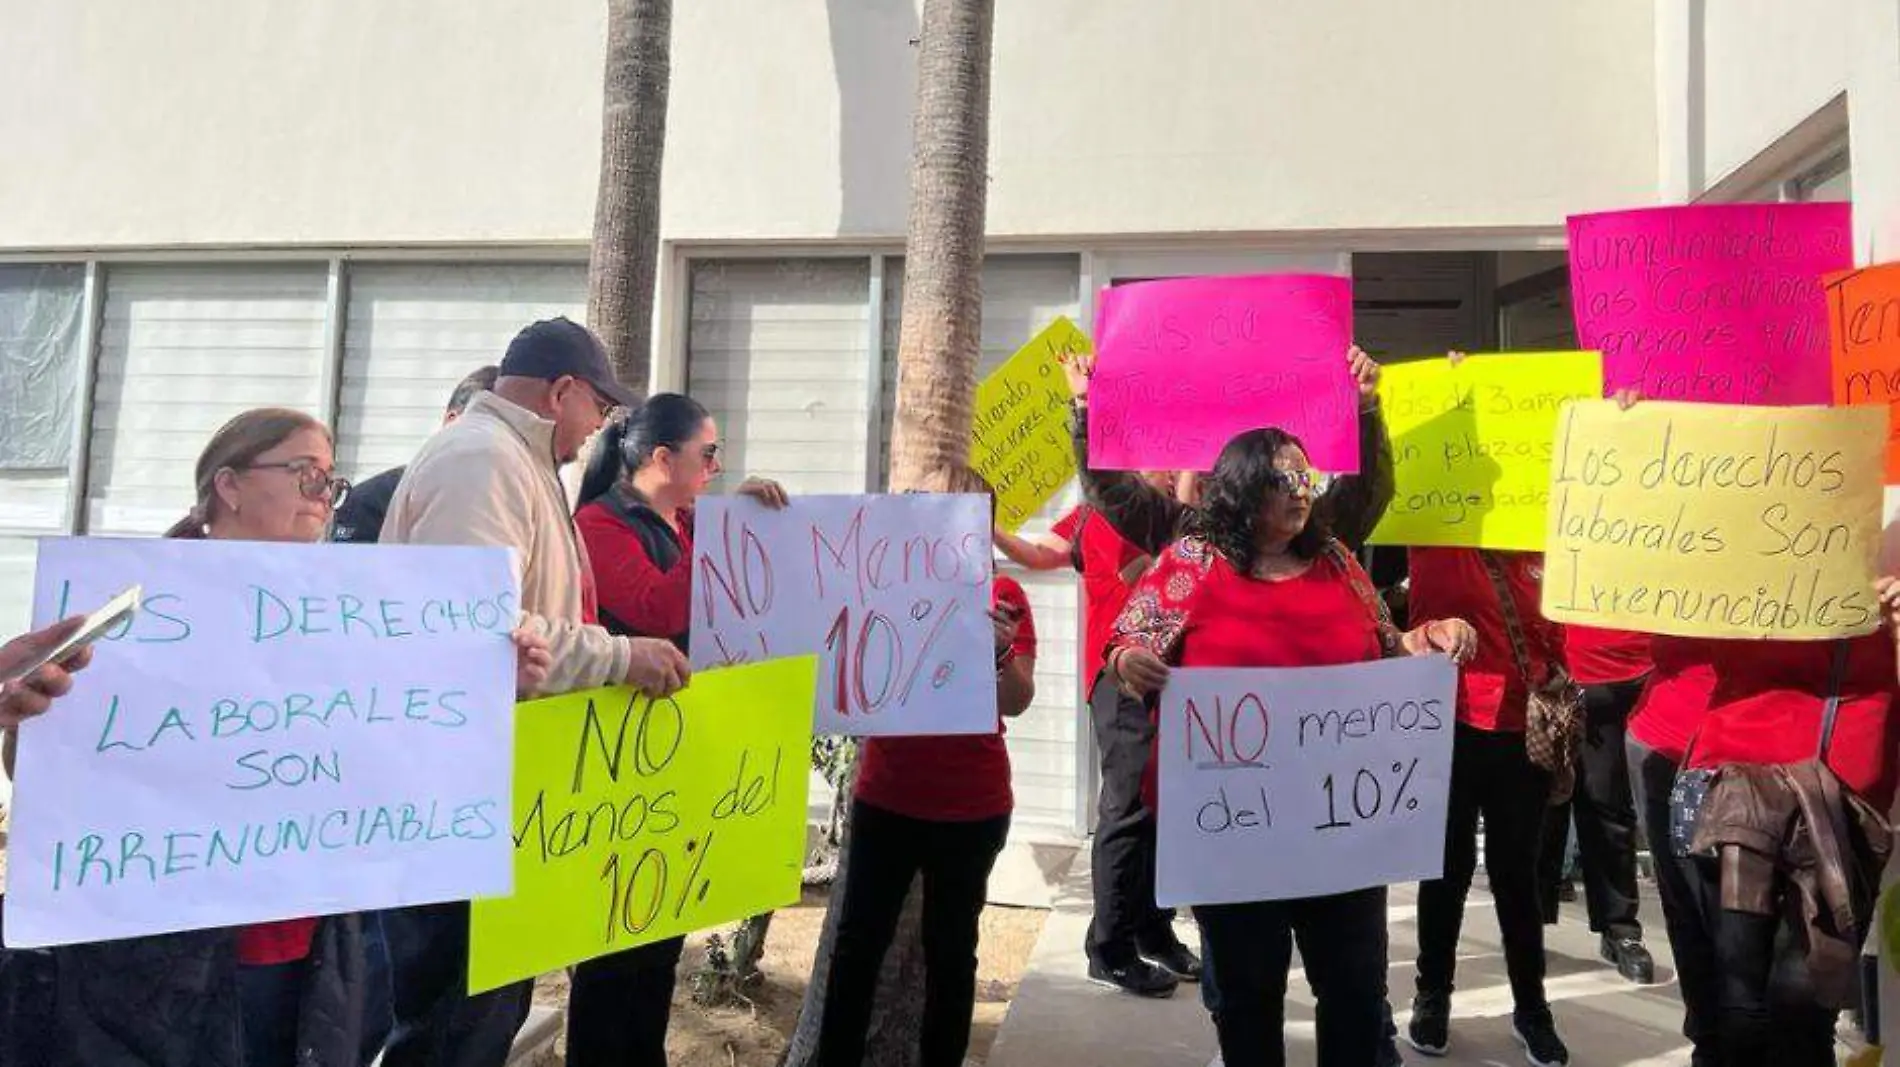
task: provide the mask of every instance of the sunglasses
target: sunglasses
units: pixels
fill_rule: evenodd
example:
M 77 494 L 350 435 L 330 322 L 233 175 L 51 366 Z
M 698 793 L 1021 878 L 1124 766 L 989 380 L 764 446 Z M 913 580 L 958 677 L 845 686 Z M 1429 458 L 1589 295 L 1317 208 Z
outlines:
M 714 442 L 704 446 L 701 451 L 702 460 L 707 463 L 711 463 L 717 460 L 722 447 L 720 443 Z
M 326 501 L 333 509 L 341 505 L 352 488 L 348 480 L 334 476 L 332 472 L 309 462 L 294 461 L 281 463 L 256 463 L 245 466 L 244 470 L 281 470 L 290 472 L 297 478 L 299 491 L 304 498 L 314 501 Z
M 1323 495 L 1332 486 L 1334 476 L 1309 469 L 1289 471 L 1273 471 L 1272 480 L 1275 487 L 1284 492 L 1299 493 L 1311 498 Z

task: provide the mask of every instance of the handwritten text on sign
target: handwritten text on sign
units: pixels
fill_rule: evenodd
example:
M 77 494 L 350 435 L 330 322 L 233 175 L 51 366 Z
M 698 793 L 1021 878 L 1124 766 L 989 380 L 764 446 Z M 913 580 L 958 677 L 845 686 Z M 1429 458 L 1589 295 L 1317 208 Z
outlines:
M 817 665 L 810 656 L 696 674 L 690 686 L 669 699 L 651 699 L 626 688 L 594 690 L 523 704 L 518 713 L 513 816 L 515 887 L 513 896 L 473 903 L 469 989 L 483 991 L 599 956 L 781 907 L 798 899 L 805 843 L 811 698 Z
M 1893 411 L 1900 408 L 1900 262 L 1841 273 L 1826 279 L 1832 349 L 1833 401 L 1841 405 L 1882 405 Z M 1890 418 L 1885 470 L 1887 484 L 1900 484 L 1900 437 L 1895 434 L 1900 421 Z
M 1285 670 L 1185 669 L 1174 671 L 1160 700 L 1157 902 L 1164 906 L 1229 903 L 1308 897 L 1438 877 L 1441 872 L 1454 732 L 1456 671 L 1448 659 L 1434 656 L 1344 666 Z
M 1351 309 L 1350 279 L 1328 275 L 1267 275 L 1173 279 L 1124 285 L 1103 291 L 1096 333 L 1097 359 L 1090 387 L 1089 460 L 1098 469 L 1208 470 L 1227 441 L 1243 431 L 1276 426 L 1302 439 L 1313 467 L 1335 473 L 1356 473 L 1359 466 L 1357 425 L 1358 397 L 1345 356 L 1350 343 Z
M 1371 539 L 1380 544 L 1475 547 L 1539 552 L 1544 547 L 1553 438 L 1559 409 L 1565 401 L 1602 395 L 1601 357 L 1592 352 L 1473 356 L 1454 367 L 1445 359 L 1402 363 L 1386 368 L 1381 381 L 1382 406 L 1394 444 L 1396 493 Z
M 691 652 L 696 669 L 795 655 L 819 655 L 821 666 L 816 701 L 816 730 L 825 734 L 874 735 L 994 734 L 997 730 L 992 630 L 988 616 L 991 569 L 990 508 L 986 498 L 971 495 L 905 494 L 873 496 L 803 496 L 777 512 L 744 497 L 706 498 L 698 511 L 695 530 Z
M 1091 352 L 1088 338 L 1067 318 L 1058 318 L 978 385 L 974 400 L 974 439 L 970 464 L 996 491 L 999 526 L 1012 532 L 1044 505 L 1075 475 L 1074 449 L 1068 424 L 1070 393 L 1062 364 L 1071 356 Z
M 1574 311 L 1581 346 L 1603 352 L 1606 390 L 1637 389 L 1648 398 L 1751 405 L 1827 404 L 1831 398 L 1827 370 L 1828 346 L 1822 276 L 1851 266 L 1850 207 L 1844 203 L 1784 203 L 1657 208 L 1577 216 L 1569 220 L 1570 260 Z
M 1691 637 L 1819 639 L 1871 632 L 1878 622 L 1871 586 L 1879 544 L 1881 507 L 1880 463 L 1887 429 L 1885 408 L 1759 408 L 1644 402 L 1625 412 L 1611 401 L 1567 404 L 1559 421 L 1542 600 L 1545 617 L 1558 622 Z
M 12 828 L 6 934 L 9 946 L 60 944 L 458 899 L 509 890 L 506 829 L 515 654 L 507 635 L 517 619 L 517 592 L 507 552 L 490 548 L 346 546 L 85 538 L 42 542 L 34 614 L 44 624 L 138 581 L 145 589 L 144 609 L 99 645 L 94 663 L 54 713 L 21 728 L 17 809 Z

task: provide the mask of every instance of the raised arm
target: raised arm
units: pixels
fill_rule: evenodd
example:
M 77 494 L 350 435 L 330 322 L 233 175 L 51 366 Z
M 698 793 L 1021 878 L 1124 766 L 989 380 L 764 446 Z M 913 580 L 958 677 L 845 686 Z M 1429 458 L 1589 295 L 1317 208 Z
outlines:
M 1395 492 L 1394 461 L 1390 438 L 1380 410 L 1378 388 L 1381 367 L 1356 345 L 1347 351 L 1350 365 L 1362 400 L 1359 417 L 1360 473 L 1338 479 L 1318 505 L 1332 533 L 1354 552 L 1360 551 L 1385 512 Z
M 1189 509 L 1172 496 L 1150 484 L 1136 472 L 1095 470 L 1090 468 L 1087 456 L 1087 402 L 1085 392 L 1075 397 L 1071 429 L 1080 481 L 1087 501 L 1120 536 L 1148 555 L 1156 556 L 1178 536 Z

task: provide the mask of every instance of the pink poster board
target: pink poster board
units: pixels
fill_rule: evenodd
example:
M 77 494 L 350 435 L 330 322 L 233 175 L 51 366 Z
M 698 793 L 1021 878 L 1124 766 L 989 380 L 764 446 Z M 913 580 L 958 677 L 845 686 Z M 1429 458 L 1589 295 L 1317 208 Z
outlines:
M 1100 470 L 1209 470 L 1227 440 L 1246 430 L 1277 426 L 1302 439 L 1314 468 L 1335 473 L 1358 472 L 1357 392 L 1345 359 L 1351 336 L 1350 279 L 1333 275 L 1290 274 L 1172 279 L 1130 284 L 1104 290 L 1098 304 L 1095 371 L 1090 383 L 1089 462 Z
M 1758 405 L 1830 404 L 1830 348 L 1822 276 L 1852 266 L 1850 205 L 1840 202 L 1669 207 L 1574 216 L 1568 220 L 1572 295 L 1580 347 L 1603 352 L 1605 395 L 1633 386 L 1652 399 Z

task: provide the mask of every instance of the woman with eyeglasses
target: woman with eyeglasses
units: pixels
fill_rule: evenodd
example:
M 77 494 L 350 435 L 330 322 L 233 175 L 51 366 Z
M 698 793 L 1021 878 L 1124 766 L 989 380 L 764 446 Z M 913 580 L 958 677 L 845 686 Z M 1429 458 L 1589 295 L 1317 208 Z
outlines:
M 1104 672 L 1121 690 L 1150 704 L 1174 667 L 1287 668 L 1352 664 L 1393 656 L 1444 653 L 1461 662 L 1473 654 L 1477 637 L 1469 625 L 1457 619 L 1433 621 L 1401 634 L 1389 623 L 1368 575 L 1313 511 L 1329 480 L 1312 470 L 1301 442 L 1279 429 L 1244 432 L 1226 445 L 1202 486 L 1201 506 L 1187 517 L 1188 534 L 1163 551 L 1122 611 Z M 1284 1063 L 1284 1001 L 1293 946 L 1297 940 L 1318 1004 L 1318 1063 L 1323 1067 L 1365 1067 L 1378 1062 L 1385 1039 L 1386 889 L 1378 887 L 1321 897 L 1203 906 L 1195 909 L 1220 984 L 1219 1009 L 1213 1013 L 1223 1061 L 1236 1067 Z
M 681 394 L 661 393 L 614 418 L 604 426 L 584 476 L 575 518 L 595 580 L 599 623 L 616 635 L 667 639 L 686 652 L 690 627 L 694 505 L 722 471 L 716 422 L 701 404 Z M 574 969 L 568 1009 L 566 1062 L 569 1067 L 665 1067 L 665 1040 L 683 938 L 671 938 L 585 962 Z M 788 497 L 776 482 L 749 478 L 735 490 L 773 508 L 784 507 Z
M 31 1023 L 17 1018 L 5 1021 L 8 1028 L 42 1025 L 47 1029 L 27 1039 L 45 1059 L 26 1062 L 137 1067 L 184 1067 L 201 1064 L 290 1067 L 294 1064 L 344 1065 L 360 1062 L 364 1004 L 364 949 L 359 915 L 344 914 L 62 947 L 48 954 L 55 976 L 52 1009 Z M 165 535 L 174 538 L 299 543 L 318 543 L 350 485 L 334 475 L 334 448 L 328 428 L 306 413 L 267 407 L 238 414 L 215 433 L 195 464 L 196 503 Z M 549 655 L 542 639 L 517 630 L 517 689 L 529 690 L 545 679 Z

